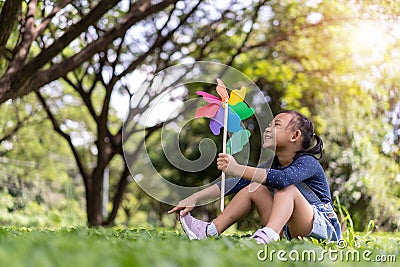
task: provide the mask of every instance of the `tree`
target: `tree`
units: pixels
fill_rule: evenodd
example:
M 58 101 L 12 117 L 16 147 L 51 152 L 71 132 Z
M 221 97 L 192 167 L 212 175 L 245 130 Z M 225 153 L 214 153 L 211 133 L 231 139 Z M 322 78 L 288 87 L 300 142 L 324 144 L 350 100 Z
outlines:
M 344 1 L 263 1 L 248 3 L 233 1 L 219 5 L 205 1 L 163 1 L 155 3 L 148 1 L 59 1 L 54 4 L 46 1 L 6 1 L 1 3 L 1 20 L 0 59 L 1 72 L 0 85 L 0 103 L 35 90 L 38 99 L 56 131 L 69 145 L 85 184 L 89 225 L 111 224 L 115 218 L 129 180 L 129 173 L 122 157 L 122 125 L 111 104 L 112 96 L 125 95 L 129 100 L 138 96 L 140 92 L 131 82 L 152 83 L 156 72 L 184 61 L 210 60 L 230 65 L 246 73 L 264 92 L 274 113 L 286 108 L 297 109 L 313 119 L 326 144 L 326 156 L 322 162 L 327 172 L 334 197 L 339 196 L 352 213 L 359 229 L 363 227 L 364 218 L 376 219 L 378 225 L 390 230 L 400 224 L 397 213 L 400 190 L 397 180 L 399 154 L 398 119 L 399 114 L 398 75 L 398 35 L 396 35 L 398 4 L 383 5 L 377 0 L 361 5 Z M 112 161 L 120 164 L 113 171 L 115 180 L 111 181 L 115 187 L 111 212 L 108 218 L 102 217 L 100 196 L 104 170 Z M 137 102 L 130 116 L 143 115 L 161 93 L 155 88 L 145 92 Z M 373 38 L 363 39 L 382 25 L 389 33 L 388 47 L 383 50 Z M 166 122 L 161 121 L 148 125 L 141 125 L 131 131 L 145 130 L 147 140 L 156 144 L 157 130 Z M 194 130 L 181 140 L 190 157 L 197 155 L 191 142 L 204 126 L 193 124 Z M 180 180 L 184 175 L 165 164 L 165 159 L 155 152 L 154 159 L 162 171 Z M 183 94 L 176 97 L 182 101 L 189 96 Z M 377 34 L 374 39 L 385 40 Z M 378 180 L 383 186 L 375 187 Z M 11 11 L 20 12 L 15 17 Z M 368 31 L 361 30 L 367 25 Z M 367 46 L 371 42 L 375 47 Z
M 28 95 L 22 98 L 8 101 L 0 106 L 0 118 L 1 132 L 6 136 L 0 144 L 0 197 L 1 201 L 0 210 L 0 220 L 2 225 L 35 226 L 40 227 L 53 226 L 83 225 L 85 217 L 83 195 L 84 189 L 73 159 L 68 147 L 63 140 L 58 138 L 56 133 L 48 130 L 51 125 L 47 119 L 44 111 L 37 104 L 37 98 L 33 95 Z
M 131 26 L 150 15 L 158 12 L 171 4 L 176 3 L 176 0 L 165 0 L 153 5 L 149 0 L 128 3 L 116 0 L 91 1 L 86 2 L 67 0 L 53 2 L 33 0 L 25 2 L 21 0 L 15 1 L 8 0 L 3 2 L 0 17 L 2 23 L 0 44 L 0 48 L 3 69 L 0 80 L 0 104 L 9 99 L 19 97 L 36 90 L 52 81 L 56 80 L 77 67 L 97 53 L 103 50 L 116 39 L 122 37 Z M 116 14 L 123 13 L 121 20 L 114 24 L 109 24 L 110 28 L 101 28 L 101 35 L 97 36 L 76 54 L 61 60 L 64 49 L 85 33 L 88 38 L 91 30 L 99 27 L 99 19 L 111 16 L 110 12 Z M 18 22 L 18 16 L 22 17 Z M 7 63 L 3 62 L 5 58 Z
M 121 167 L 118 182 L 114 182 L 115 187 L 112 210 L 108 218 L 103 218 L 101 198 L 103 174 L 105 169 L 116 155 L 123 156 L 122 145 L 122 124 L 112 113 L 110 102 L 113 94 L 124 94 L 130 99 L 135 93 L 128 83 L 129 74 L 135 70 L 151 67 L 151 74 L 178 62 L 177 59 L 191 55 L 198 60 L 214 53 L 211 45 L 222 38 L 230 28 L 221 28 L 226 23 L 243 27 L 239 20 L 254 17 L 252 10 L 257 10 L 264 2 L 243 6 L 233 2 L 221 8 L 202 1 L 191 3 L 187 1 L 162 1 L 154 4 L 150 1 L 129 2 L 125 1 L 99 1 L 96 5 L 92 2 L 64 1 L 53 3 L 43 1 L 30 1 L 19 6 L 21 19 L 17 24 L 17 29 L 8 34 L 7 44 L 2 54 L 2 64 L 6 66 L 0 79 L 0 103 L 10 98 L 15 98 L 34 91 L 55 130 L 69 145 L 85 185 L 88 222 L 90 226 L 107 225 L 113 223 L 128 182 L 129 170 L 124 162 Z M 225 62 L 231 64 L 236 56 L 242 52 L 235 44 L 226 47 L 236 52 Z M 17 6 L 6 1 L 2 7 L 2 14 L 6 14 Z M 73 137 L 80 134 L 92 136 L 84 144 L 77 142 Z M 148 136 L 162 125 L 158 124 L 147 128 Z M 210 9 L 214 9 L 212 16 L 203 17 Z M 12 28 L 13 22 L 8 20 L 5 29 Z M 85 111 L 89 116 L 81 114 L 81 105 L 85 105 Z M 135 112 L 144 112 L 147 106 L 138 108 Z M 70 96 L 73 100 L 65 102 L 64 96 Z M 154 92 L 149 92 L 150 100 L 155 98 Z
M 31 103 L 25 103 L 19 99 L 13 101 L 17 103 L 13 103 L 12 99 L 7 104 L 3 105 L 5 109 L 0 119 L 2 123 L 0 130 L 1 134 L 0 139 L 0 144 L 9 140 L 22 128 L 27 125 L 37 123 L 44 119 L 38 121 L 36 117 L 38 110 L 34 109 Z

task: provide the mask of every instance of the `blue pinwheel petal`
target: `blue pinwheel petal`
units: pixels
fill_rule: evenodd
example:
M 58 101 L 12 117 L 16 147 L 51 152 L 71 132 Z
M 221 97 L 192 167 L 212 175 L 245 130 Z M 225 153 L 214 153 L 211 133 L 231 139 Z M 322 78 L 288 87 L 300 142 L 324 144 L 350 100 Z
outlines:
M 217 112 L 213 118 L 211 118 L 209 126 L 211 130 L 214 135 L 219 135 L 221 130 L 219 129 L 223 128 L 224 124 L 224 109 L 221 105 Z M 228 112 L 228 125 L 227 130 L 230 132 L 237 132 L 243 129 L 241 125 L 241 120 L 239 116 L 236 113 L 229 109 Z

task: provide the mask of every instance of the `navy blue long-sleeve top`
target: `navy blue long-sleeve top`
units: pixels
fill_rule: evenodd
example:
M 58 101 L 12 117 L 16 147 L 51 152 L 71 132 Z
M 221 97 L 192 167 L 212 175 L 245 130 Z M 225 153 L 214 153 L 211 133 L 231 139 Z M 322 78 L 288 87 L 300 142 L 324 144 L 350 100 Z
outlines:
M 329 186 L 323 169 L 321 165 L 315 157 L 307 154 L 295 158 L 291 164 L 285 167 L 281 167 L 276 156 L 274 159 L 271 168 L 267 169 L 270 164 L 266 162 L 258 166 L 260 168 L 266 168 L 267 177 L 264 185 L 276 189 L 283 189 L 293 184 L 297 184 L 301 182 L 305 183 L 317 196 L 323 203 L 332 202 Z M 248 180 L 237 176 L 233 178 L 226 179 L 225 195 L 236 193 L 252 182 Z M 221 182 L 216 183 L 221 189 Z

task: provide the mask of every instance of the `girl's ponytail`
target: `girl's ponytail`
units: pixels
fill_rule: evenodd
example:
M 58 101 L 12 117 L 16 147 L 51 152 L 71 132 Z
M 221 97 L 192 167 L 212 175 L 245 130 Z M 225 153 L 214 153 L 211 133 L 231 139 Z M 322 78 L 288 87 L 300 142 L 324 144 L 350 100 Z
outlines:
M 308 149 L 304 151 L 299 151 L 298 154 L 309 154 L 314 156 L 318 159 L 321 159 L 323 155 L 323 142 L 321 138 L 318 135 L 314 134 L 313 133 L 313 137 L 316 139 L 316 143 L 315 146 Z M 316 155 L 319 155 L 317 158 Z M 297 154 L 296 156 L 298 156 Z
M 296 152 L 295 157 L 296 158 L 302 155 L 306 154 L 314 156 L 317 159 L 321 159 L 323 155 L 323 141 L 319 136 L 315 134 L 314 130 L 314 126 L 310 119 L 298 112 L 293 110 L 287 110 L 280 113 L 286 113 L 294 115 L 294 116 L 290 123 L 292 125 L 293 129 L 300 130 L 302 134 L 303 138 L 302 143 L 303 149 Z M 311 146 L 313 136 L 316 140 L 316 144 L 312 147 Z

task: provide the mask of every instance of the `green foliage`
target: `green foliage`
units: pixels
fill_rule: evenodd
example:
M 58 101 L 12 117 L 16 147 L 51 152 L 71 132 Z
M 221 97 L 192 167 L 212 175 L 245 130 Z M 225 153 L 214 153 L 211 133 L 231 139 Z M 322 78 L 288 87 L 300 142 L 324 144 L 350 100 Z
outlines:
M 53 132 L 47 130 L 52 127 L 49 122 L 45 121 L 45 114 L 36 106 L 35 97 L 31 95 L 20 99 L 7 102 L 0 107 L 0 124 L 2 128 L 2 135 L 6 136 L 8 132 L 12 131 L 18 123 L 22 123 L 22 127 L 9 138 L 0 143 L 0 221 L 1 225 L 36 226 L 59 226 L 82 225 L 84 221 L 83 203 L 80 196 L 83 192 L 81 183 L 74 167 L 74 162 L 65 143 Z
M 125 228 L 107 229 L 68 228 L 57 230 L 26 228 L 4 228 L 0 229 L 0 261 L 6 266 L 111 266 L 258 266 L 269 263 L 269 258 L 264 262 L 258 261 L 257 254 L 266 250 L 285 251 L 288 262 L 280 261 L 275 253 L 273 262 L 274 266 L 287 266 L 288 263 L 303 266 L 305 262 L 309 265 L 314 266 L 329 264 L 329 266 L 365 266 L 366 262 L 361 258 L 361 262 L 347 261 L 344 255 L 342 260 L 330 260 L 326 252 L 324 262 L 316 260 L 312 261 L 291 261 L 288 257 L 288 253 L 293 250 L 300 253 L 312 250 L 318 255 L 324 250 L 336 250 L 338 256 L 357 250 L 360 254 L 367 250 L 371 251 L 370 259 L 374 259 L 375 255 L 394 255 L 397 261 L 400 254 L 400 238 L 399 234 L 389 236 L 383 233 L 372 235 L 356 248 L 350 247 L 340 250 L 335 243 L 319 242 L 313 239 L 295 240 L 291 242 L 284 240 L 270 244 L 266 247 L 248 240 L 249 234 L 243 233 L 227 236 L 223 236 L 217 240 L 213 239 L 197 241 L 191 241 L 180 231 L 150 228 L 124 229 Z M 397 266 L 395 262 L 386 261 L 384 266 Z
M 210 60 L 223 63 L 232 62 L 232 66 L 248 75 L 267 96 L 272 112 L 276 113 L 283 109 L 296 109 L 308 116 L 315 122 L 317 134 L 325 141 L 325 156 L 322 160 L 334 198 L 339 196 L 341 212 L 347 223 L 349 239 L 354 241 L 355 231 L 365 229 L 372 219 L 379 230 L 397 230 L 400 225 L 400 149 L 399 36 L 398 17 L 400 6 L 396 1 L 336 1 L 276 0 L 263 2 L 259 13 L 255 12 L 259 2 L 254 1 L 247 5 L 238 3 L 220 14 L 212 4 L 204 1 L 199 9 L 164 45 L 148 51 L 165 21 L 170 17 L 170 22 L 158 37 L 167 36 L 167 32 L 190 7 L 189 1 L 179 2 L 173 14 L 171 7 L 143 19 L 131 27 L 133 32 L 115 41 L 92 58 L 50 85 L 46 85 L 41 91 L 65 132 L 72 135 L 85 168 L 90 171 L 100 155 L 96 145 L 98 130 L 81 97 L 71 84 L 79 85 L 84 92 L 94 91 L 90 98 L 96 117 L 101 112 L 107 90 L 114 90 L 113 95 L 128 92 L 135 95 L 129 84 L 149 70 L 148 77 L 152 77 L 153 72 L 183 61 L 198 60 Z M 8 134 L 21 118 L 28 118 L 25 127 L 0 144 L 0 157 L 8 162 L 0 162 L 0 219 L 3 224 L 34 225 L 65 225 L 66 214 L 77 216 L 69 222 L 76 224 L 82 216 L 84 191 L 69 148 L 51 129 L 33 95 L 7 102 L 0 107 L 0 138 Z M 116 220 L 117 224 L 135 225 L 150 222 L 155 225 L 174 225 L 164 212 L 169 208 L 146 196 L 137 185 L 128 187 L 122 210 Z M 149 138 L 147 145 L 153 147 L 150 157 L 158 171 L 171 182 L 188 186 L 203 185 L 218 174 L 215 164 L 198 173 L 183 172 L 171 165 L 159 149 L 159 132 Z M 28 58 L 34 57 L 80 19 L 79 13 L 88 14 L 93 3 L 89 1 L 77 2 L 53 18 L 41 37 L 33 42 Z M 92 27 L 69 45 L 44 68 L 76 55 L 93 40 L 122 21 L 128 6 L 121 1 Z M 207 120 L 195 120 L 186 125 L 180 137 L 181 152 L 189 159 L 199 158 L 198 143 L 204 136 Z M 0 74 L 4 74 L 20 37 L 22 24 L 18 24 L 8 40 L 5 53 L 0 59 Z M 110 163 L 110 187 L 115 189 L 123 164 L 122 158 L 114 157 Z M 107 130 L 114 135 L 122 124 L 113 107 L 108 112 Z M 55 3 L 51 1 L 38 1 L 37 19 L 47 16 Z M 136 75 L 115 76 L 140 57 Z M 29 5 L 24 1 L 21 14 L 25 14 Z M 258 148 L 262 145 L 256 140 L 250 146 Z M 219 147 L 221 137 L 212 137 Z M 147 164 L 141 158 L 134 165 Z M 117 78 L 107 87 L 111 76 Z M 210 21 L 219 16 L 224 18 Z

